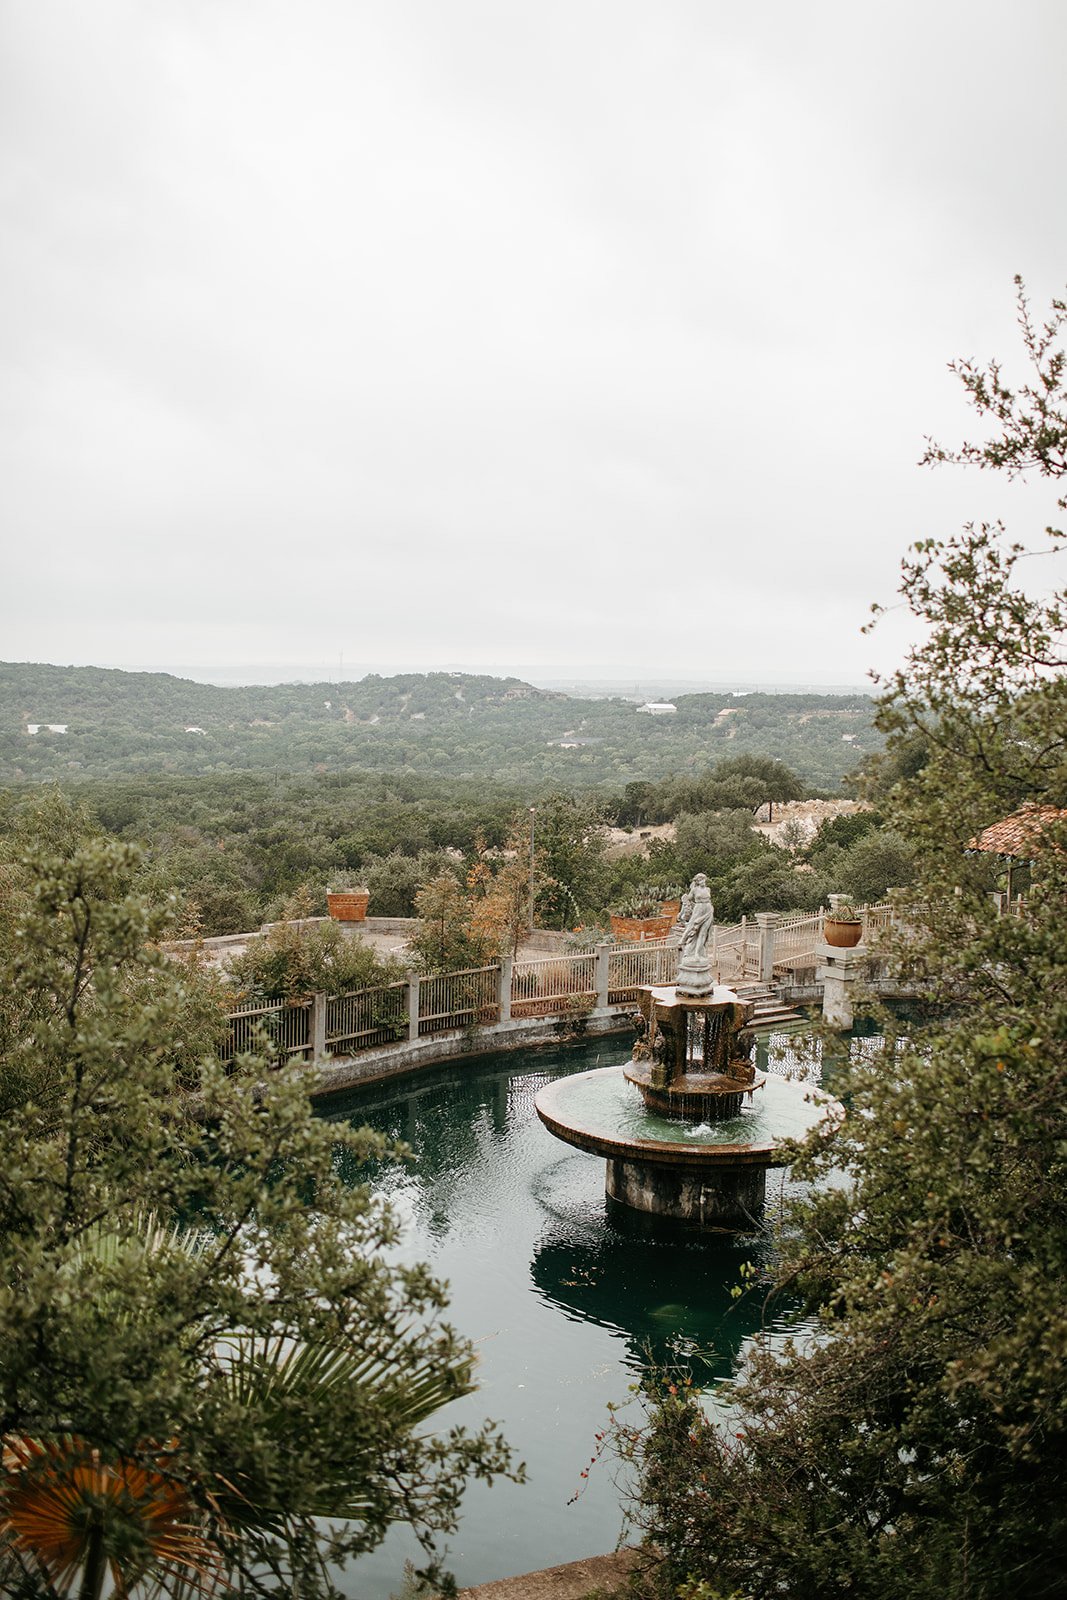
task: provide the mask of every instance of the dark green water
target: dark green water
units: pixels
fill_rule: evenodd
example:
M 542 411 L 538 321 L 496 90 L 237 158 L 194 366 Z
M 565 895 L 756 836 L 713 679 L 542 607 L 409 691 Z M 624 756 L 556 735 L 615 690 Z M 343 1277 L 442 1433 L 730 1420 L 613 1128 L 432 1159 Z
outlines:
M 526 1484 L 471 1485 L 448 1559 L 461 1587 L 613 1549 L 622 1528 L 621 1495 L 612 1466 L 601 1462 L 582 1483 L 610 1402 L 624 1402 L 651 1359 L 683 1366 L 704 1384 L 731 1374 L 747 1340 L 760 1329 L 779 1339 L 797 1328 L 793 1307 L 765 1305 L 762 1291 L 732 1298 L 743 1262 L 765 1265 L 767 1246 L 758 1240 L 653 1234 L 606 1209 L 603 1160 L 560 1144 L 539 1122 L 532 1106 L 537 1089 L 552 1078 L 621 1061 L 629 1052 L 622 1038 L 557 1049 L 489 1056 L 330 1099 L 323 1107 L 329 1116 L 367 1124 L 411 1146 L 414 1161 L 373 1173 L 373 1180 L 405 1220 L 404 1257 L 426 1260 L 451 1286 L 451 1322 L 479 1347 L 479 1391 L 438 1414 L 440 1424 L 494 1418 L 527 1468 Z M 405 1530 L 397 1529 L 384 1546 L 348 1571 L 346 1592 L 363 1600 L 384 1600 L 401 1586 L 404 1557 L 418 1554 Z M 779 1202 L 786 1179 L 768 1173 L 769 1211 Z

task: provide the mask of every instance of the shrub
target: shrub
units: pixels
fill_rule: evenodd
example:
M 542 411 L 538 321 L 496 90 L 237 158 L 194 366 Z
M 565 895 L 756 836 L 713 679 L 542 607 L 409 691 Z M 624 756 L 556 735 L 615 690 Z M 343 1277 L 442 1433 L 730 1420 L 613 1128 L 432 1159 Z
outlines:
M 278 923 L 229 962 L 228 975 L 231 982 L 254 999 L 289 1000 L 317 992 L 332 993 L 390 983 L 402 978 L 407 968 L 397 958 L 383 958 L 356 936 L 346 934 L 337 924 L 327 922 L 301 926 L 293 923 Z

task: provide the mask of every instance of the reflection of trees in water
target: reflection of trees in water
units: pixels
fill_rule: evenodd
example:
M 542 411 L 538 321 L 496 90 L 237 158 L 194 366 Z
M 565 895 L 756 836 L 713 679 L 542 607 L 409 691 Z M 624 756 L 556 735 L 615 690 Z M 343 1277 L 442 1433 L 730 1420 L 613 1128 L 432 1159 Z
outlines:
M 620 1207 L 611 1207 L 611 1214 L 586 1230 L 557 1230 L 537 1246 L 530 1271 L 537 1291 L 567 1315 L 623 1332 L 632 1364 L 641 1371 L 653 1366 L 679 1368 L 700 1384 L 730 1375 L 743 1341 L 760 1330 L 769 1316 L 776 1325 L 788 1309 L 780 1302 L 770 1311 L 759 1288 L 734 1298 L 730 1292 L 741 1283 L 742 1268 L 750 1266 L 759 1274 L 769 1248 L 759 1241 L 728 1238 L 703 1239 L 667 1234 L 659 1221 L 650 1228 L 646 1219 L 625 1217 Z
M 410 1147 L 415 1168 L 429 1179 L 474 1157 L 478 1146 L 476 1127 L 487 1119 L 496 1128 L 507 1110 L 499 1104 L 502 1092 L 506 1095 L 506 1081 L 484 1084 L 485 1093 L 476 1092 L 479 1087 L 454 1073 L 446 1077 L 436 1071 L 431 1079 L 407 1081 L 402 1085 L 365 1091 L 355 1100 L 347 1097 L 342 1110 L 329 1109 L 330 1119 L 364 1124 Z M 339 1168 L 346 1180 L 355 1183 L 379 1176 L 381 1164 L 350 1162 Z
M 474 1127 L 487 1116 L 496 1134 L 505 1136 L 513 1112 L 533 1114 L 533 1099 L 538 1089 L 551 1078 L 618 1061 L 628 1052 L 616 1041 L 589 1046 L 547 1050 L 536 1055 L 536 1070 L 531 1070 L 530 1055 L 488 1056 L 479 1061 L 447 1066 L 369 1087 L 341 1093 L 322 1102 L 322 1114 L 330 1120 L 364 1124 L 411 1146 L 419 1170 L 431 1178 L 475 1151 Z M 370 1169 L 357 1163 L 344 1176 L 364 1182 Z
M 406 1186 L 415 1198 L 420 1223 L 435 1240 L 445 1238 L 457 1224 L 455 1197 L 475 1170 L 491 1171 L 498 1163 L 507 1137 L 518 1128 L 535 1125 L 534 1097 L 541 1086 L 551 1078 L 615 1060 L 626 1051 L 614 1040 L 587 1046 L 538 1052 L 533 1070 L 529 1054 L 486 1057 L 482 1061 L 458 1064 L 337 1096 L 322 1106 L 328 1119 L 363 1124 L 411 1148 L 411 1160 L 405 1164 L 406 1173 L 415 1177 L 415 1187 Z M 397 1181 L 393 1163 L 354 1161 L 348 1152 L 338 1151 L 337 1170 L 346 1183 L 374 1182 L 389 1190 Z
M 426 1240 L 441 1240 L 469 1223 L 479 1207 L 507 1207 L 517 1183 L 531 1188 L 550 1229 L 535 1250 L 530 1272 L 536 1292 L 571 1318 L 619 1331 L 624 1337 L 632 1366 L 642 1371 L 651 1362 L 678 1365 L 700 1382 L 729 1375 L 743 1341 L 770 1319 L 775 1326 L 786 1318 L 789 1309 L 780 1303 L 767 1312 L 761 1289 L 733 1299 L 745 1264 L 761 1270 L 769 1247 L 758 1240 L 671 1234 L 662 1225 L 614 1206 L 606 1217 L 602 1162 L 566 1154 L 546 1169 L 542 1153 L 531 1168 L 518 1148 L 539 1129 L 533 1103 L 538 1089 L 551 1078 L 617 1062 L 626 1049 L 615 1039 L 586 1046 L 464 1063 L 340 1096 L 323 1109 L 334 1119 L 363 1123 L 412 1149 L 413 1159 L 403 1170 L 384 1163 L 359 1164 L 340 1151 L 337 1168 L 347 1183 L 370 1181 L 414 1209 L 416 1227 Z
M 883 1054 L 886 1043 L 885 1016 L 860 1014 L 848 1032 L 839 1035 L 811 1030 L 807 1025 L 797 1025 L 794 1029 L 756 1035 L 754 1062 L 758 1070 L 815 1084 L 834 1094 L 843 1069 L 849 1061 Z M 893 1016 L 893 1027 L 906 1033 L 915 1006 L 906 1002 L 895 1002 L 885 1008 Z

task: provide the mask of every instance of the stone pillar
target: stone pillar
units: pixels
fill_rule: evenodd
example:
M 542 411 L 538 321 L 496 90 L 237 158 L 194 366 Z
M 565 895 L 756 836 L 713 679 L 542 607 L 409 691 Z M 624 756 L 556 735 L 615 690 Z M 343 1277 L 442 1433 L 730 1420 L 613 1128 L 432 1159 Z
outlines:
M 419 1039 L 419 993 L 420 979 L 418 973 L 409 971 L 408 980 L 408 1038 L 412 1043 Z
M 821 941 L 816 944 L 815 954 L 819 965 L 816 971 L 816 980 L 824 985 L 822 1009 L 824 1020 L 832 1027 L 847 1031 L 852 1025 L 854 1012 L 854 995 L 855 985 L 863 975 L 867 952 L 862 944 L 851 949 L 840 949 Z
M 595 947 L 595 971 L 596 1005 L 597 1009 L 605 1009 L 609 1003 L 609 966 L 611 945 L 605 944 L 600 944 Z
M 506 1022 L 511 1020 L 511 1005 L 513 974 L 513 958 L 511 954 L 501 955 L 498 979 L 498 990 L 499 1022 Z
M 776 929 L 779 921 L 779 914 L 775 912 L 763 912 L 755 914 L 759 930 L 759 978 L 761 983 L 768 984 L 772 982 L 775 956 Z
M 309 1037 L 312 1061 L 320 1061 L 326 1057 L 326 994 L 317 992 L 312 996 L 309 1024 Z

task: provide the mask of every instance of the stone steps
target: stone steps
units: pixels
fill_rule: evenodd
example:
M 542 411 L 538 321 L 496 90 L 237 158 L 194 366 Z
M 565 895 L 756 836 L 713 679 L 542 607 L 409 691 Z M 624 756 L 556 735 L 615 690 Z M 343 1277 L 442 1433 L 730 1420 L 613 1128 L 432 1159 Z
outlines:
M 756 1006 L 749 1026 L 756 1030 L 764 1030 L 804 1021 L 804 1015 L 782 999 L 780 992 L 775 986 L 761 983 L 746 983 L 735 986 L 739 998 Z

